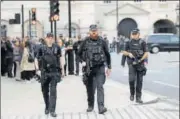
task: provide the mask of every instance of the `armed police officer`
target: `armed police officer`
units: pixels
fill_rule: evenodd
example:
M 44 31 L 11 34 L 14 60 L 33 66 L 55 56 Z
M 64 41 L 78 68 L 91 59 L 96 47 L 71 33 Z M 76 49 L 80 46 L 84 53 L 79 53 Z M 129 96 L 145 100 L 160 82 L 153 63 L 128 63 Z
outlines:
M 144 58 L 145 60 L 148 56 L 148 52 L 147 49 L 146 42 L 140 38 L 140 33 L 139 29 L 135 28 L 137 29 L 132 30 L 131 33 L 131 38 L 125 45 L 125 49 L 126 50 L 122 51 L 123 55 L 127 56 L 127 62 L 129 69 L 129 78 L 130 94 L 130 100 L 133 101 L 134 101 L 135 89 L 136 91 L 136 102 L 139 103 L 143 103 L 142 99 L 141 98 L 142 93 L 141 91 L 142 89 L 143 77 L 146 73 L 146 69 L 144 65 Z M 136 81 L 136 85 L 135 83 Z
M 41 67 L 38 67 L 38 66 L 36 62 L 37 74 L 41 76 L 41 81 L 40 79 L 42 91 L 45 104 L 45 114 L 49 114 L 49 112 L 52 117 L 56 117 L 57 115 L 55 112 L 56 105 L 57 91 L 56 92 L 57 83 L 60 82 L 61 79 L 60 74 L 60 61 L 59 59 L 61 55 L 61 51 L 60 47 L 56 44 L 54 42 L 53 35 L 52 33 L 48 33 L 46 38 L 45 39 L 45 44 L 42 45 L 38 51 L 37 58 L 40 59 Z M 50 91 L 50 96 L 49 94 Z M 35 61 L 37 62 L 37 60 Z
M 94 97 L 96 87 L 97 89 L 97 100 L 98 104 L 99 114 L 102 114 L 106 112 L 107 110 L 104 105 L 104 90 L 103 85 L 105 82 L 106 77 L 105 74 L 105 63 L 106 63 L 108 67 L 107 72 L 106 70 L 107 75 L 109 75 L 111 70 L 111 59 L 107 44 L 106 43 L 103 39 L 103 38 L 98 35 L 98 30 L 96 25 L 91 25 L 90 28 L 90 36 L 85 38 L 80 47 L 78 51 L 78 53 L 84 67 L 83 68 L 84 73 L 83 77 L 83 81 L 86 86 L 87 91 L 88 103 L 88 107 L 87 112 L 89 112 L 93 111 L 94 107 Z

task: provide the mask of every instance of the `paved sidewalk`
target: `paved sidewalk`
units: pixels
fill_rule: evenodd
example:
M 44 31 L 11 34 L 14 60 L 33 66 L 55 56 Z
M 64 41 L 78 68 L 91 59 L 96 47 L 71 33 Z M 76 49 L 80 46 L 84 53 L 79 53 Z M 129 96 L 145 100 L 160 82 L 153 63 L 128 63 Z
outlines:
M 105 91 L 105 104 L 109 111 L 104 115 L 99 115 L 97 109 L 97 103 L 95 103 L 95 108 L 94 112 L 90 113 L 86 113 L 87 104 L 86 99 L 87 101 L 86 91 L 80 77 L 72 76 L 67 76 L 62 82 L 58 84 L 57 93 L 58 93 L 57 102 L 57 106 L 56 111 L 58 115 L 57 119 L 179 119 L 179 104 L 173 101 L 172 102 L 164 100 L 157 95 L 144 91 L 143 92 L 143 99 L 146 104 L 140 105 L 129 101 L 129 90 L 128 86 L 107 79 L 105 86 L 104 85 Z M 44 115 L 44 104 L 39 83 L 35 82 L 27 83 L 14 81 L 14 79 L 10 79 L 1 77 L 1 119 L 49 119 L 53 118 Z

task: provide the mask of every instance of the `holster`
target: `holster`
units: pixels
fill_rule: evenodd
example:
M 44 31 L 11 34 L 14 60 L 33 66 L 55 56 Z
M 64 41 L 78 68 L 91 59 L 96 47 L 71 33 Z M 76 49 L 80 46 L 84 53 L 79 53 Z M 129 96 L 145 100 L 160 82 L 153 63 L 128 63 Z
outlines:
M 147 69 L 144 65 L 143 63 L 139 63 L 135 65 L 134 64 L 135 69 L 139 72 L 141 72 L 145 77 L 147 70 Z

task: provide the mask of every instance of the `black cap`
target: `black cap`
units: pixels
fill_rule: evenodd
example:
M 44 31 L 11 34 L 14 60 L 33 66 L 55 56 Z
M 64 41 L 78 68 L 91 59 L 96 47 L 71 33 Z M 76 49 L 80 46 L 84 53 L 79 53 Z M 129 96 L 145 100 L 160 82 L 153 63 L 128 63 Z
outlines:
M 53 37 L 53 33 L 47 33 L 47 37 Z
M 131 33 L 132 34 L 136 34 L 140 33 L 140 30 L 137 28 L 136 28 L 132 30 Z
M 90 25 L 89 29 L 90 27 L 90 31 L 96 31 L 97 29 L 97 25 L 93 24 L 91 25 Z

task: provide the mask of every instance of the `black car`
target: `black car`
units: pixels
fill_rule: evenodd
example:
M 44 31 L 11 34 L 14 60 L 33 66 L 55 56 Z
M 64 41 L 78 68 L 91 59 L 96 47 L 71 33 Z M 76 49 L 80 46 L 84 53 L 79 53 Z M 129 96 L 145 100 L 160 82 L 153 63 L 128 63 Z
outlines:
M 168 51 L 166 52 L 175 51 L 180 51 L 179 43 L 180 39 L 179 36 L 172 34 L 155 34 L 147 36 L 147 45 L 150 53 L 155 53 L 155 54 L 159 52 L 164 52 Z

